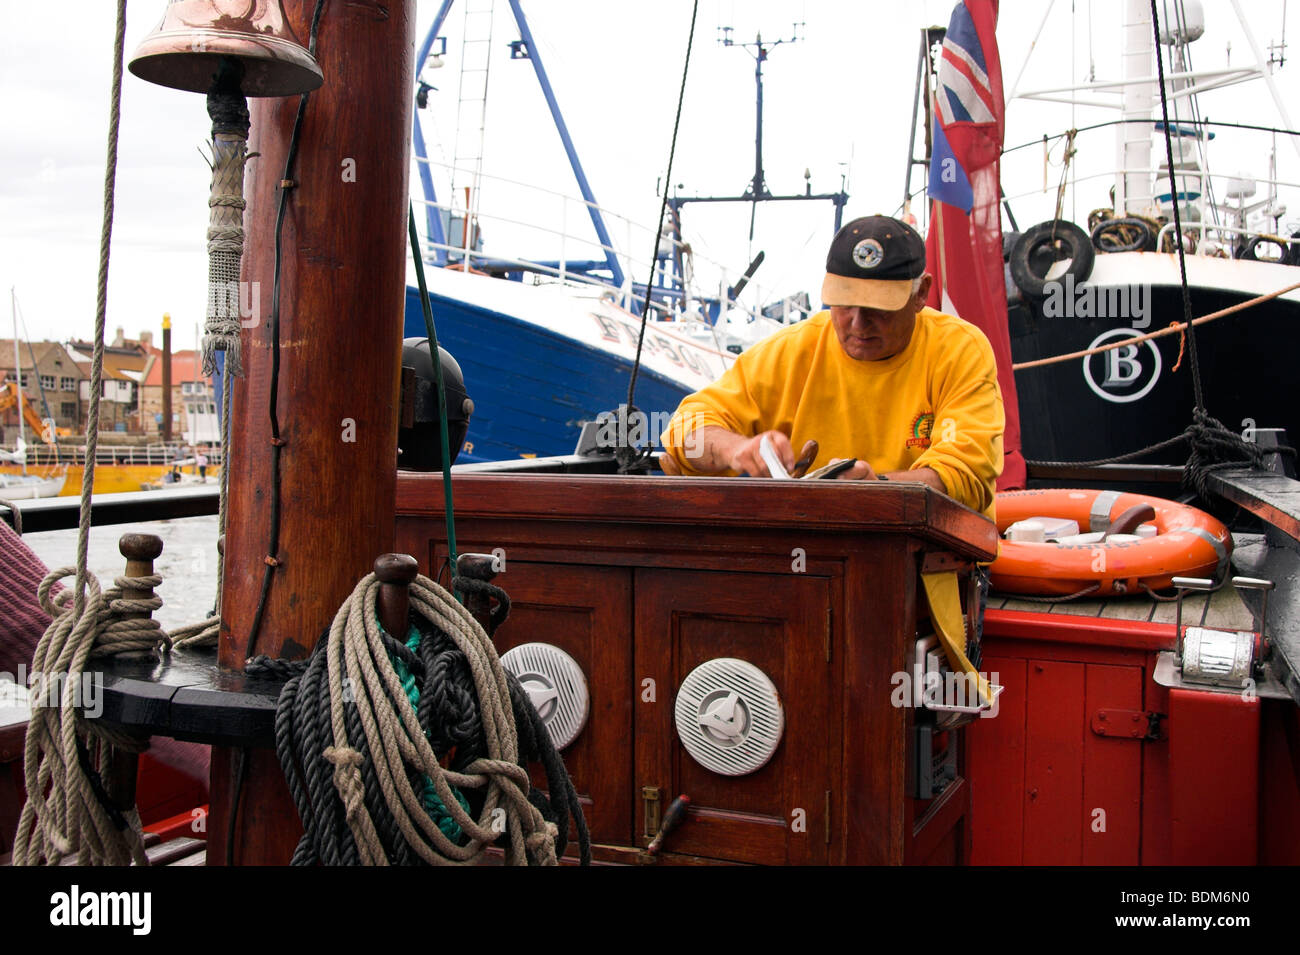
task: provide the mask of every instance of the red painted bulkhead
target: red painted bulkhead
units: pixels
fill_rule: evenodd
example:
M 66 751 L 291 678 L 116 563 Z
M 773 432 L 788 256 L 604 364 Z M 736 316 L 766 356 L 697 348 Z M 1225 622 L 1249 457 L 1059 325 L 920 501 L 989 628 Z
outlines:
M 982 668 L 1006 687 L 995 718 L 982 720 L 968 730 L 968 774 L 972 784 L 972 863 L 988 865 L 1209 865 L 1300 865 L 1300 711 L 1294 702 L 1162 687 L 1153 678 L 1158 652 L 1173 647 L 1173 626 L 1166 624 L 989 609 L 986 618 Z M 1150 726 L 1149 713 L 1158 713 L 1159 739 L 1134 738 Z

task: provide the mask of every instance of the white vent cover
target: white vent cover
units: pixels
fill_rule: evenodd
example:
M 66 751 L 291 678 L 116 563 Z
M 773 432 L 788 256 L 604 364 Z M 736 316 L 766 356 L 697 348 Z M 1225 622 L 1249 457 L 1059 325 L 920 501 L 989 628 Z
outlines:
M 515 647 L 501 656 L 501 665 L 518 679 L 537 710 L 555 746 L 561 750 L 574 741 L 586 724 L 590 708 L 587 682 L 579 665 L 570 655 L 552 644 L 530 643 Z
M 732 658 L 717 658 L 697 666 L 683 681 L 675 702 L 675 723 L 681 742 L 691 756 L 706 769 L 725 776 L 740 776 L 755 772 L 768 762 L 779 745 L 784 729 L 784 714 L 778 692 L 772 682 L 760 669 L 745 661 Z

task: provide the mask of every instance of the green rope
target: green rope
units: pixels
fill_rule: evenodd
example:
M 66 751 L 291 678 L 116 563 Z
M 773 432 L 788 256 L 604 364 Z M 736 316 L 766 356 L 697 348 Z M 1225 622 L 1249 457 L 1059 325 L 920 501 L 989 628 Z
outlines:
M 422 801 L 423 807 L 442 833 L 450 839 L 462 844 L 463 831 L 450 814 L 436 792 L 432 779 L 426 774 L 423 778 Z M 420 692 L 415 676 L 401 659 L 390 653 L 389 657 L 405 693 L 413 708 L 418 706 Z M 407 648 L 414 652 L 418 650 L 421 635 L 417 628 L 412 625 L 406 644 Z M 458 789 L 452 786 L 452 791 L 464 811 L 470 813 L 470 807 L 466 798 Z
M 438 396 L 441 448 L 448 549 L 452 577 L 457 576 L 457 550 L 455 532 L 453 499 L 450 466 L 449 431 L 444 380 L 431 307 L 426 286 L 424 267 L 412 204 L 408 202 L 408 226 L 427 338 L 429 343 L 430 355 L 435 370 Z M 452 587 L 456 599 L 463 603 L 463 595 Z

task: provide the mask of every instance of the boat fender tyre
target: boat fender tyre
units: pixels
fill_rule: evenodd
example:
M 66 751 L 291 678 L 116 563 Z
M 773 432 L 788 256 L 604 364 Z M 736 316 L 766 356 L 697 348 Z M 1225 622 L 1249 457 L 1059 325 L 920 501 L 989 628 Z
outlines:
M 1295 253 L 1296 243 L 1287 244 L 1276 239 L 1263 236 L 1254 236 L 1237 252 L 1237 259 L 1266 262 L 1277 264 L 1291 264 Z M 1260 256 L 1259 251 L 1260 246 L 1270 246 L 1279 250 L 1276 258 Z
M 1091 232 L 1091 241 L 1094 248 L 1104 253 L 1143 251 L 1155 251 L 1156 236 L 1149 223 L 1143 219 L 1131 217 L 1106 220 L 1098 223 Z
M 1087 227 L 1090 234 L 1101 222 L 1115 218 L 1113 208 L 1107 207 L 1099 207 L 1091 211 L 1087 218 Z
M 1012 250 L 1008 264 L 1014 281 L 1025 296 L 1037 300 L 1046 297 L 1048 281 L 1062 281 L 1067 274 L 1072 275 L 1076 285 L 1086 280 L 1091 273 L 1095 258 L 1095 253 L 1089 235 L 1076 225 L 1062 220 L 1051 220 L 1034 226 L 1022 233 Z M 1057 263 L 1068 263 L 1063 270 Z

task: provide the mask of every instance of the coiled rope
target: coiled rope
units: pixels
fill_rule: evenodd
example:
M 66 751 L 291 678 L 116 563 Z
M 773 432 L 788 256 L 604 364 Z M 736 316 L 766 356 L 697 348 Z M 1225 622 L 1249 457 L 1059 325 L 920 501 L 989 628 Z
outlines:
M 411 619 L 418 636 L 414 649 L 384 631 L 378 622 L 376 599 L 380 584 L 373 573 L 360 580 L 303 670 L 291 678 L 280 695 L 276 719 L 276 751 L 305 831 L 292 859 L 295 865 L 473 864 L 504 835 L 508 864 L 553 865 L 566 846 L 570 813 L 578 830 L 582 861 L 589 862 L 589 839 L 575 790 L 528 696 L 503 669 L 488 634 L 451 594 L 423 575 L 410 586 Z M 545 765 L 551 799 L 532 787 L 524 764 L 533 757 Z M 413 704 L 394 660 L 413 678 L 420 692 Z M 462 835 L 454 839 L 444 831 L 448 817 Z M 425 799 L 430 787 L 437 801 Z
M 153 618 L 127 618 L 122 615 L 153 611 L 162 605 L 160 598 L 123 597 L 125 591 L 159 585 L 161 576 L 116 577 L 115 587 L 103 592 L 94 574 L 83 575 L 88 592 L 80 611 L 74 605 L 74 591 L 66 589 L 51 597 L 51 588 L 60 579 L 76 575 L 75 567 L 61 567 L 45 575 L 37 591 L 42 608 L 54 619 L 36 647 L 32 662 L 31 715 L 25 741 L 25 784 L 28 795 L 15 836 L 13 859 L 15 865 L 58 865 L 64 857 L 75 856 L 78 864 L 146 864 L 139 815 L 134 809 L 121 813 L 110 801 L 100 778 L 111 748 L 138 753 L 147 748 L 147 741 L 84 718 L 80 711 L 86 665 L 90 659 L 119 655 L 148 656 L 167 638 Z

